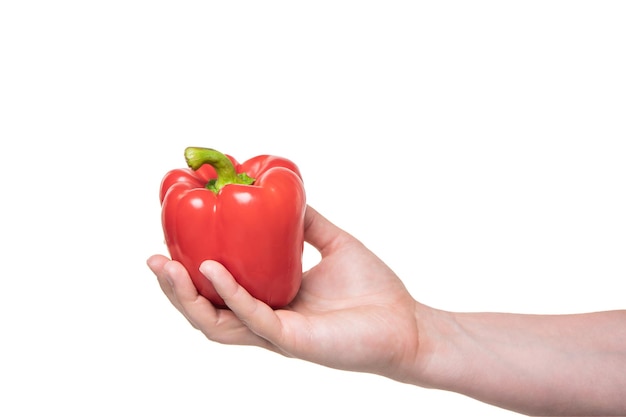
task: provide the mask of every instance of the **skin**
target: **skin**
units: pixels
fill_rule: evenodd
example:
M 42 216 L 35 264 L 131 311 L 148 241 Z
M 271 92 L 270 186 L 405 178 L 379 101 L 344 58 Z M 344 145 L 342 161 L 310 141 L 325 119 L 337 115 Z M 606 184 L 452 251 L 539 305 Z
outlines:
M 230 308 L 218 309 L 197 293 L 184 266 L 161 255 L 153 255 L 147 262 L 168 299 L 188 320 L 210 340 L 225 344 L 259 346 L 289 357 L 295 357 L 337 369 L 371 373 L 418 386 L 456 392 L 499 407 L 528 415 L 605 416 L 626 414 L 626 310 L 570 315 L 534 315 L 495 313 L 458 313 L 436 309 L 418 302 L 409 293 L 397 275 L 358 240 L 333 224 L 312 208 L 307 206 L 305 221 L 305 240 L 321 253 L 321 262 L 303 274 L 302 287 L 294 302 L 284 309 L 274 310 L 248 294 L 221 264 L 207 259 L 199 268 Z

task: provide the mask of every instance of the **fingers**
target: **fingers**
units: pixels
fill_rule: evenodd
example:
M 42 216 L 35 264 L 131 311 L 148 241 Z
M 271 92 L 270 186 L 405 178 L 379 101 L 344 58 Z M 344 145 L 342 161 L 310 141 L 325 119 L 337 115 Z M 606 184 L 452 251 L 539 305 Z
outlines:
M 310 206 L 307 206 L 305 214 L 304 229 L 305 230 L 304 239 L 322 253 L 332 245 L 336 240 L 342 236 L 347 236 L 347 233 L 335 225 Z
M 172 297 L 174 297 L 173 291 L 170 283 L 168 282 L 169 278 L 167 274 L 164 269 L 165 264 L 166 264 L 170 261 L 167 257 L 160 255 L 152 255 L 147 261 L 147 265 L 155 275 L 162 290 L 171 302 L 173 302 Z
M 228 271 L 220 263 L 213 261 L 205 261 L 200 265 L 200 270 L 210 281 L 220 296 L 229 308 L 238 318 L 244 325 L 261 338 L 268 341 L 273 345 L 281 345 L 282 333 L 282 324 L 280 319 L 274 310 L 266 304 L 251 296 L 243 287 L 239 285 Z
M 259 346 L 274 350 L 268 342 L 258 336 L 245 326 L 243 322 L 231 311 L 224 309 L 219 309 L 214 306 L 205 298 L 198 294 L 197 290 L 183 265 L 160 255 L 154 255 L 148 259 L 147 264 L 156 276 L 160 286 L 172 304 L 183 314 L 193 327 L 203 332 L 208 339 L 221 343 Z
M 192 318 L 188 316 L 184 303 L 194 302 L 199 296 L 188 275 L 187 271 L 178 262 L 172 261 L 165 257 L 160 255 L 154 255 L 148 259 L 147 263 L 149 267 L 157 277 L 160 287 L 173 305 L 186 317 L 193 327 L 198 328 L 198 327 Z

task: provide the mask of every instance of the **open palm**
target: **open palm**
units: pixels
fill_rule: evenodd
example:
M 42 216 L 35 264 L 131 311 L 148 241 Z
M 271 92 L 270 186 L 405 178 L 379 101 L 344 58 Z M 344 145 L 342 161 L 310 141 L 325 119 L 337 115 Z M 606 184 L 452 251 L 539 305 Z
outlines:
M 210 260 L 203 263 L 200 269 L 212 283 L 230 309 L 218 309 L 198 294 L 183 266 L 159 254 L 148 259 L 148 264 L 157 277 L 161 287 L 171 302 L 191 323 L 211 340 L 222 343 L 260 346 L 288 356 L 296 357 L 339 369 L 377 373 L 403 380 L 401 366 L 416 359 L 419 343 L 416 309 L 418 305 L 392 270 L 356 239 L 327 220 L 311 207 L 307 207 L 305 222 L 305 239 L 321 253 L 321 261 L 303 275 L 302 285 L 296 299 L 284 309 L 274 310 L 248 294 L 221 264 Z

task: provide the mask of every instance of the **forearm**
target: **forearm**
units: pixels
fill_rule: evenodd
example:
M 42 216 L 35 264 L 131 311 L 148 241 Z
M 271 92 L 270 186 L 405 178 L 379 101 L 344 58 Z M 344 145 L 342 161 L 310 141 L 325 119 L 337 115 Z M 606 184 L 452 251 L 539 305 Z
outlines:
M 487 313 L 467 313 L 461 314 L 422 309 L 422 314 L 428 317 L 423 325 L 420 349 L 425 356 L 419 360 L 428 364 L 420 371 L 419 384 L 457 392 L 500 407 L 523 413 L 538 415 L 626 415 L 626 310 L 575 315 L 530 315 Z

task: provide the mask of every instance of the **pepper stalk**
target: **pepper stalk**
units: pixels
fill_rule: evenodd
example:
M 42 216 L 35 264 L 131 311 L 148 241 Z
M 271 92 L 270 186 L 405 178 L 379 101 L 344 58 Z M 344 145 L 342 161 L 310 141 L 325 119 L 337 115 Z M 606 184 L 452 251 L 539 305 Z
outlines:
M 199 169 L 202 165 L 207 164 L 211 165 L 215 170 L 217 174 L 217 178 L 209 181 L 204 187 L 217 194 L 225 185 L 231 184 L 252 185 L 256 180 L 245 173 L 237 173 L 235 167 L 230 159 L 222 153 L 214 149 L 198 147 L 187 147 L 184 152 L 186 161 L 188 166 L 195 171 Z

